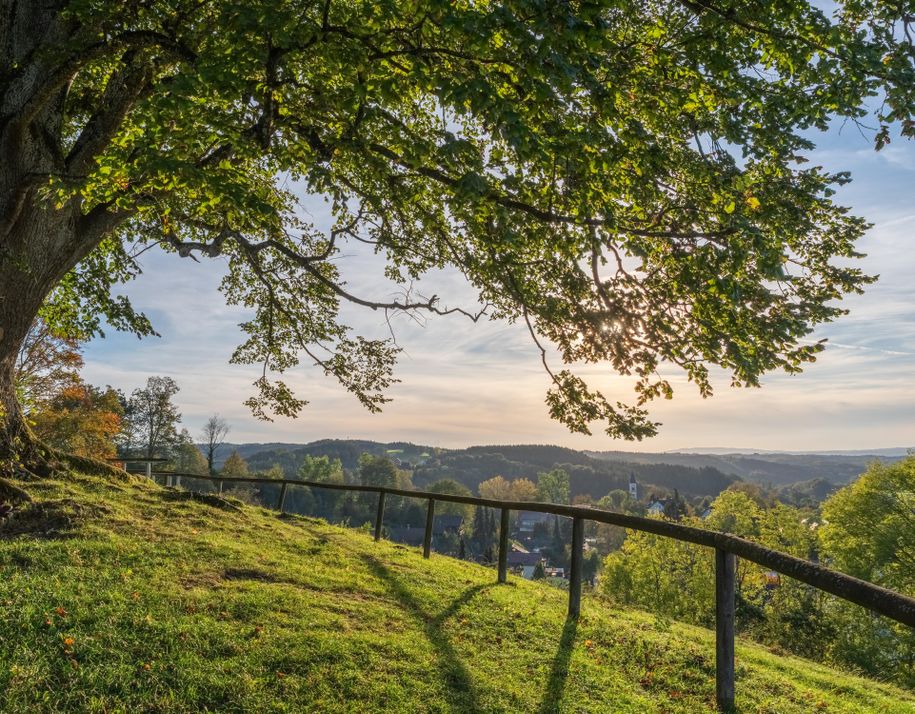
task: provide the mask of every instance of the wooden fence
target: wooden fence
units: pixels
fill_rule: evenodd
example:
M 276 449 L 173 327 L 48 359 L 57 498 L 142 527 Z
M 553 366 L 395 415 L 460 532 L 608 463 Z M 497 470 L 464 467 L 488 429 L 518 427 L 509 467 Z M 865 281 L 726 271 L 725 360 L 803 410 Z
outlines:
M 642 531 L 711 548 L 715 550 L 716 664 L 716 699 L 719 710 L 730 710 L 734 707 L 735 691 L 734 646 L 736 559 L 740 557 L 800 581 L 911 627 L 915 628 L 915 599 L 794 556 L 774 550 L 735 535 L 688 526 L 665 520 L 635 516 L 581 506 L 569 506 L 549 503 L 508 501 L 375 486 L 247 477 L 226 477 L 153 471 L 152 477 L 163 476 L 172 484 L 176 476 L 217 482 L 220 495 L 225 484 L 238 483 L 266 484 L 280 487 L 276 509 L 284 511 L 287 491 L 290 486 L 373 493 L 378 495 L 374 536 L 376 541 L 381 539 L 386 494 L 427 500 L 427 511 L 422 554 L 428 559 L 431 551 L 435 501 L 464 504 L 501 510 L 498 563 L 498 583 L 506 583 L 509 521 L 510 511 L 533 511 L 571 518 L 573 522 L 569 587 L 568 616 L 575 619 L 580 615 L 584 524 L 586 520 Z

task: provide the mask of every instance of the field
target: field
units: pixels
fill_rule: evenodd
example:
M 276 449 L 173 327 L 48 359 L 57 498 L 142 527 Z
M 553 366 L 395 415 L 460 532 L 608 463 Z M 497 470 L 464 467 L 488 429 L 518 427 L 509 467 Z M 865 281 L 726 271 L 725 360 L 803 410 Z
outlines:
M 74 474 L 65 478 L 20 484 L 34 501 L 18 506 L 0 534 L 0 710 L 7 712 L 75 711 L 90 712 L 684 712 L 714 710 L 714 638 L 710 631 L 662 621 L 638 611 L 614 609 L 593 596 L 585 596 L 580 622 L 565 622 L 565 593 L 555 588 L 512 578 L 508 585 L 496 585 L 494 570 L 437 555 L 425 562 L 417 550 L 372 540 L 369 534 L 211 497 L 204 499 L 139 480 L 112 480 Z M 915 712 L 915 696 L 895 688 L 740 642 L 737 651 L 737 699 L 740 712 Z

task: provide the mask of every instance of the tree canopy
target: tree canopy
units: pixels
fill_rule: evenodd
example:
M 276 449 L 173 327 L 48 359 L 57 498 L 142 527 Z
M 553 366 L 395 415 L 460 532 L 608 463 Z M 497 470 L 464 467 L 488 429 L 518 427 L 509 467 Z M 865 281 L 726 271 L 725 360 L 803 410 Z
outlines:
M 172 400 L 180 389 L 171 377 L 153 376 L 148 378 L 146 387 L 135 389 L 125 404 L 122 427 L 120 435 L 121 450 L 125 456 L 141 455 L 150 458 L 160 457 L 170 452 L 183 441 L 191 441 L 189 436 L 183 439 L 177 428 L 182 416 Z
M 356 335 L 340 314 L 343 303 L 384 311 L 499 318 L 526 324 L 549 375 L 548 412 L 574 431 L 588 433 L 596 422 L 612 437 L 643 438 L 656 430 L 643 405 L 672 391 L 659 366 L 675 364 L 708 396 L 711 365 L 729 370 L 735 385 L 757 385 L 761 374 L 774 369 L 797 371 L 821 349 L 802 340 L 817 325 L 843 313 L 834 300 L 862 289 L 870 280 L 849 260 L 867 224 L 832 199 L 847 174 L 831 174 L 803 158 L 834 116 L 869 124 L 878 149 L 899 132 L 912 136 L 915 76 L 909 5 L 840 0 L 831 15 L 806 0 L 733 4 L 715 0 L 659 0 L 652 2 L 515 2 L 231 0 L 95 0 L 56 4 L 4 1 L 1 140 L 7 152 L 0 178 L 0 282 L 20 292 L 0 312 L 0 328 L 17 343 L 39 303 L 50 326 L 83 334 L 98 333 L 104 323 L 145 335 L 154 327 L 111 288 L 141 271 L 138 255 L 152 246 L 195 260 L 218 259 L 228 270 L 221 287 L 227 301 L 252 310 L 233 362 L 263 365 L 250 406 L 257 416 L 294 415 L 306 404 L 277 376 L 306 361 L 335 378 L 371 411 L 383 407 L 399 349 L 394 341 Z M 340 261 L 353 243 L 369 243 L 386 261 L 385 275 L 403 288 L 396 297 L 363 293 L 345 282 Z M 412 287 L 424 274 L 451 265 L 476 288 L 481 306 L 451 306 Z M 578 376 L 574 364 L 604 364 L 636 381 L 634 402 L 607 397 Z M 333 216 L 329 230 L 315 224 L 302 207 L 303 196 L 323 196 Z M 553 348 L 567 368 L 551 364 Z
M 233 477 L 244 477 L 249 475 L 250 471 L 247 463 L 243 457 L 234 449 L 224 463 L 221 472 L 222 476 Z
M 858 479 L 832 496 L 823 504 L 822 511 L 825 523 L 821 536 L 834 561 L 836 567 L 855 576 L 907 593 L 915 593 L 915 455 L 910 455 L 904 460 L 887 465 L 876 462 Z
M 570 500 L 570 479 L 568 473 L 562 469 L 554 469 L 547 472 L 542 472 L 537 475 L 537 499 L 544 502 L 562 504 L 568 504 Z

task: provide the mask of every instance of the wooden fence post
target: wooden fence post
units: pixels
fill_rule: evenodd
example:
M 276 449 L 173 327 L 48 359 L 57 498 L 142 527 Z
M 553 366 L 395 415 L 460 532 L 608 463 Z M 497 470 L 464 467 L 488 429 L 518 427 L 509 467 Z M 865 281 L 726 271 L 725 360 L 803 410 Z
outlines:
M 280 513 L 284 513 L 285 502 L 287 493 L 287 489 L 288 483 L 284 480 L 282 484 L 279 499 L 279 509 Z
M 734 645 L 735 609 L 736 555 L 717 548 L 715 557 L 716 567 L 716 700 L 719 711 L 729 711 L 733 709 L 735 701 L 735 668 Z
M 219 492 L 220 497 L 223 493 L 223 483 L 224 483 L 222 479 L 219 479 L 218 483 L 219 491 Z
M 584 520 L 580 517 L 573 517 L 571 556 L 571 564 L 569 576 L 569 601 L 568 618 L 576 618 L 580 615 L 582 572 L 582 561 L 584 526 Z
M 423 549 L 423 557 L 428 559 L 430 557 L 432 537 L 435 503 L 434 499 L 430 498 L 428 501 L 427 517 L 425 529 Z
M 507 560 L 509 527 L 509 519 L 510 509 L 502 507 L 501 512 L 498 563 L 498 583 L 505 583 L 507 580 Z
M 148 479 L 152 479 L 152 462 L 147 461 L 146 464 L 146 476 Z M 125 468 L 126 466 L 126 461 L 125 463 Z
M 377 543 L 381 538 L 385 504 L 385 491 L 380 489 L 378 496 L 377 510 L 374 539 Z

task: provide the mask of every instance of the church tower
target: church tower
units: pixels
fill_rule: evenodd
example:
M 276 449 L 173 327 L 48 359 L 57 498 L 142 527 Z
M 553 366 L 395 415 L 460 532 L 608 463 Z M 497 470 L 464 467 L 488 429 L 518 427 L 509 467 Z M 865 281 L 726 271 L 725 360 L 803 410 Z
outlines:
M 633 472 L 631 472 L 629 479 L 629 493 L 630 497 L 634 500 L 638 500 L 638 486 Z

